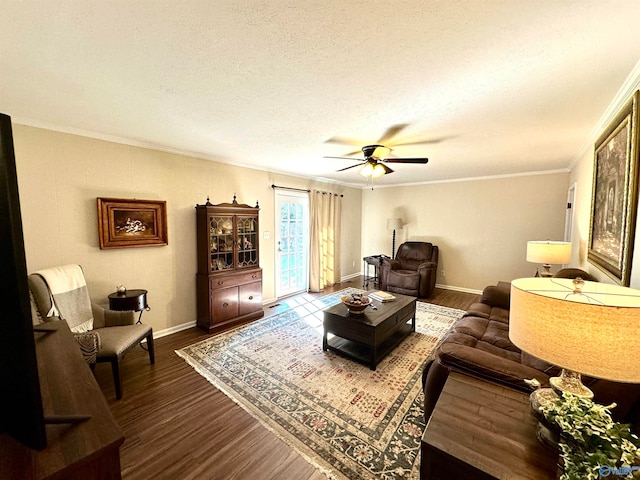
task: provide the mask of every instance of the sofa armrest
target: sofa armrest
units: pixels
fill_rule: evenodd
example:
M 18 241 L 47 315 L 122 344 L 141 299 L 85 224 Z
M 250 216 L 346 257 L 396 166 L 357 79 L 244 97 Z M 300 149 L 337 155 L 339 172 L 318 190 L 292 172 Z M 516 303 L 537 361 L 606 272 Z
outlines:
M 481 303 L 489 305 L 493 307 L 498 307 L 506 310 L 510 310 L 510 287 L 508 288 L 504 286 L 495 286 L 491 285 L 484 288 L 483 293 L 481 299 Z
M 388 258 L 384 258 L 380 267 L 380 273 L 379 271 L 380 279 L 380 288 L 385 291 L 387 290 L 388 282 L 388 277 L 390 270 L 397 269 L 401 266 L 398 260 Z
M 543 385 L 547 385 L 549 376 L 538 370 L 473 347 L 452 343 L 444 343 L 439 348 L 436 355 L 438 362 L 449 368 L 525 392 L 530 392 L 531 389 L 524 380 L 535 378 Z
M 117 311 L 108 309 L 98 304 L 92 303 L 92 311 L 94 319 L 94 329 L 107 327 L 128 325 L 132 325 L 136 323 L 135 312 L 131 311 Z
M 428 262 L 424 262 L 419 265 L 417 269 L 419 272 L 425 270 L 436 269 L 437 267 L 437 263 L 429 261 Z

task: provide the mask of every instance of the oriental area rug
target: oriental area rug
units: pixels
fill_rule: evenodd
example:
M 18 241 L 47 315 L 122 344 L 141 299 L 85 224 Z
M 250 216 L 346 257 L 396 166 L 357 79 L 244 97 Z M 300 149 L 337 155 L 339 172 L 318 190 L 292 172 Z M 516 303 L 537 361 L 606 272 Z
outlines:
M 416 332 L 411 334 L 378 364 L 376 371 L 331 352 L 322 351 L 322 310 L 339 302 L 342 295 L 362 291 L 350 288 L 317 299 L 307 294 L 284 302 L 290 309 L 176 351 L 193 368 L 329 477 L 333 479 L 419 479 L 419 451 L 424 426 L 421 381 L 422 368 L 444 336 L 464 311 L 418 302 L 416 314 Z

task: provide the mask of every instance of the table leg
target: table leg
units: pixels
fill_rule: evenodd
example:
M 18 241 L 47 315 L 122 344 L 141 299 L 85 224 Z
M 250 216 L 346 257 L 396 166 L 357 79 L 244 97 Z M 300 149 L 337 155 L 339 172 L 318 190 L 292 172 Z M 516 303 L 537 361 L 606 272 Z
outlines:
M 141 319 L 144 309 L 142 310 L 140 310 L 138 319 L 136 323 L 137 324 L 141 324 Z M 147 351 L 149 347 L 145 347 L 140 341 L 139 345 L 143 350 Z M 150 307 L 146 307 L 147 310 L 150 310 Z
M 371 355 L 370 366 L 370 370 L 375 371 L 376 369 L 377 351 L 377 347 L 375 346 L 374 345 L 371 349 Z
M 364 287 L 368 286 L 368 262 L 364 261 L 363 262 L 363 271 L 364 275 L 363 282 L 363 287 Z

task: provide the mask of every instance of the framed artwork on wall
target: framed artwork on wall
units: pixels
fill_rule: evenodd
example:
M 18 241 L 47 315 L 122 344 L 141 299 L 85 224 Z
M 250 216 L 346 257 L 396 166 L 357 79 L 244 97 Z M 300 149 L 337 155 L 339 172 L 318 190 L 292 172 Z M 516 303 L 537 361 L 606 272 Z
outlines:
M 638 196 L 638 104 L 639 91 L 635 93 L 595 143 L 594 164 L 588 257 L 589 262 L 595 265 L 619 284 L 629 286 L 631 264 L 635 231 Z
M 166 202 L 155 200 L 122 199 L 109 198 L 97 198 L 98 216 L 99 243 L 101 249 L 106 249 L 168 245 Z

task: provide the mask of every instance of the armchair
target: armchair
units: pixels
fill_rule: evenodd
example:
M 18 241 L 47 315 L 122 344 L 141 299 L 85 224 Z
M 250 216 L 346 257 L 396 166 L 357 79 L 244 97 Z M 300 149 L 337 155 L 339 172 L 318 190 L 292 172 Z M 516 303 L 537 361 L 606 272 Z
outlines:
M 381 290 L 392 292 L 423 298 L 429 297 L 435 288 L 439 251 L 438 246 L 425 242 L 405 242 L 399 246 L 395 259 L 384 259 L 380 269 L 381 275 Z
M 574 279 L 577 277 L 581 277 L 583 280 L 588 281 L 598 282 L 599 281 L 596 277 L 581 269 L 577 268 L 562 268 L 552 276 L 558 278 L 565 278 Z
M 35 272 L 28 277 L 29 286 L 38 316 L 45 321 L 65 320 L 76 337 L 86 359 L 91 366 L 93 362 L 111 362 L 117 399 L 122 398 L 122 386 L 120 374 L 120 362 L 128 351 L 146 338 L 150 363 L 154 364 L 155 359 L 152 327 L 136 323 L 134 312 L 118 311 L 109 310 L 91 302 L 82 269 L 79 265 L 65 265 Z

